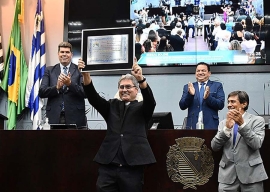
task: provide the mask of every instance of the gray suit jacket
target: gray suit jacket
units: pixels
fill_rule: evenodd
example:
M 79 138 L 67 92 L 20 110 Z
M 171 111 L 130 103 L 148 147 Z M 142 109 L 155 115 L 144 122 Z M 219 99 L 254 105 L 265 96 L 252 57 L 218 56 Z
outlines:
M 238 176 L 241 183 L 245 184 L 249 184 L 262 181 L 268 179 L 259 150 L 261 147 L 264 139 L 265 133 L 265 123 L 262 117 L 253 115 L 246 112 L 244 115 L 244 121 L 246 124 L 243 128 L 238 130 L 238 133 L 236 139 L 234 147 L 233 144 L 233 136 L 227 137 L 224 132 L 223 129 L 226 123 L 226 119 L 220 122 L 217 133 L 211 142 L 211 146 L 214 151 L 217 151 L 223 148 L 223 153 L 222 158 L 220 162 L 219 167 L 218 181 L 221 183 L 232 184 Z

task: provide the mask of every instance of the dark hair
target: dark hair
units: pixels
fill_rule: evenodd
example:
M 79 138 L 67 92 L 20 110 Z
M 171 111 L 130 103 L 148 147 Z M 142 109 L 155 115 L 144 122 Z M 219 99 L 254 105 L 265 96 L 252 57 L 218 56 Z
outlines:
M 210 65 L 204 62 L 199 62 L 196 66 L 196 70 L 199 65 L 203 65 L 207 66 L 208 71 L 210 72 Z
M 150 30 L 148 36 L 148 40 L 149 38 L 152 42 L 156 42 L 158 39 L 156 32 L 154 30 Z
M 220 26 L 221 29 L 224 30 L 226 29 L 226 27 L 225 23 L 221 23 Z
M 248 94 L 244 91 L 234 91 L 232 92 L 228 95 L 228 100 L 229 98 L 229 97 L 236 96 L 238 96 L 238 101 L 239 99 L 240 104 L 247 103 L 247 104 L 244 109 L 246 111 L 248 108 L 249 102 L 249 98 Z
M 161 51 L 162 52 L 165 48 L 167 44 L 167 40 L 166 36 L 162 36 L 160 40 L 160 41 L 157 51 Z
M 237 22 L 236 22 L 234 27 L 233 28 L 234 31 L 242 31 L 243 29 L 243 25 L 241 23 Z
M 252 40 L 252 38 L 253 34 L 247 31 L 246 33 L 245 31 L 244 38 L 247 40 Z
M 253 24 L 252 20 L 250 16 L 247 16 L 245 20 L 246 26 L 246 31 L 250 31 L 250 33 L 253 29 Z
M 149 49 L 150 51 L 152 47 L 152 43 L 150 39 L 148 39 L 143 43 L 144 49 L 145 47 L 145 52 L 149 52 Z
M 150 23 L 148 21 L 145 25 L 145 28 L 149 28 L 150 27 Z
M 58 46 L 58 52 L 59 52 L 61 47 L 68 48 L 70 48 L 71 53 L 72 51 L 72 45 L 68 42 L 61 42 Z
M 138 28 L 137 26 L 136 33 L 139 34 L 143 34 L 143 28 L 139 26 Z

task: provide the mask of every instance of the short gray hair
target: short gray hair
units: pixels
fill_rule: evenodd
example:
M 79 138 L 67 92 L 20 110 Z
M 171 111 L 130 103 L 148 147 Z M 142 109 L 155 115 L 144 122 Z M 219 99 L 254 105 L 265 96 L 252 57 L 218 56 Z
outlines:
M 118 83 L 118 88 L 120 85 L 121 81 L 126 79 L 131 80 L 135 87 L 136 86 L 138 88 L 139 88 L 139 84 L 137 80 L 134 76 L 130 74 L 125 74 L 127 75 L 122 75 L 119 80 Z

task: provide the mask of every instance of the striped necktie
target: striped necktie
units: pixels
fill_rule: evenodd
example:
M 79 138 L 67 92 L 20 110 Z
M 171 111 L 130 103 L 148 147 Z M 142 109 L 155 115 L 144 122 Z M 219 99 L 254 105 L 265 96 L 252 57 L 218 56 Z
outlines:
M 64 91 L 63 93 L 62 98 L 61 111 L 64 111 L 65 110 L 64 107 Z M 64 65 L 63 70 L 64 74 L 67 75 L 67 69 L 69 69 L 65 66 Z M 63 85 L 62 90 L 63 88 L 63 91 L 65 90 L 66 86 L 67 85 Z

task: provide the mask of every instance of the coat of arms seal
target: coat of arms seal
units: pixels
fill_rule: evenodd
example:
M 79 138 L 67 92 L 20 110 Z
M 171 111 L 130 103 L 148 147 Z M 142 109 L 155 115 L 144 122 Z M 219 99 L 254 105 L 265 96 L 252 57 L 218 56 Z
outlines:
M 191 188 L 197 190 L 196 185 L 203 185 L 209 181 L 209 179 L 213 174 L 214 166 L 214 162 L 211 150 L 207 148 L 207 147 L 204 143 L 205 139 L 194 137 L 183 137 L 175 140 L 177 143 L 170 147 L 169 151 L 167 154 L 167 160 L 166 160 L 168 176 L 170 177 L 173 182 L 179 182 L 184 185 L 183 189 Z

